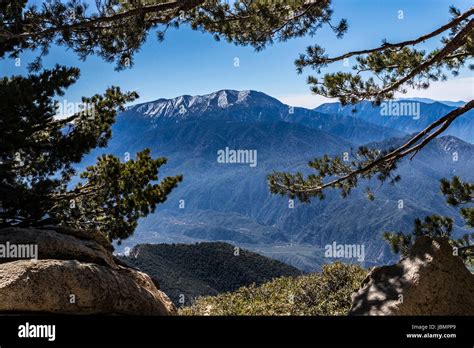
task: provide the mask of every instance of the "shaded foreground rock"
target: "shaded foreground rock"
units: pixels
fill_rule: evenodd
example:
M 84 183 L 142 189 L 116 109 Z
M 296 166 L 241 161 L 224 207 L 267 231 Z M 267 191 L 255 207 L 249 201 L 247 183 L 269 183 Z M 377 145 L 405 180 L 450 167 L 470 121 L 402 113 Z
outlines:
M 38 249 L 38 260 L 14 258 L 4 259 L 0 258 L 0 313 L 39 313 L 76 314 L 114 314 L 137 315 L 176 315 L 176 309 L 166 294 L 159 290 L 159 285 L 146 274 L 117 262 L 111 253 L 112 247 L 99 236 L 90 235 L 82 231 L 64 230 L 53 228 L 44 229 L 24 228 L 0 228 L 0 243 L 5 251 L 7 245 L 19 245 L 23 244 L 36 245 Z
M 376 268 L 372 270 L 362 284 L 361 288 L 352 296 L 352 307 L 348 315 L 474 315 L 474 275 L 469 272 L 460 257 L 453 255 L 453 249 L 445 238 L 432 239 L 427 237 L 419 237 L 416 242 L 410 254 L 400 260 L 397 264 Z

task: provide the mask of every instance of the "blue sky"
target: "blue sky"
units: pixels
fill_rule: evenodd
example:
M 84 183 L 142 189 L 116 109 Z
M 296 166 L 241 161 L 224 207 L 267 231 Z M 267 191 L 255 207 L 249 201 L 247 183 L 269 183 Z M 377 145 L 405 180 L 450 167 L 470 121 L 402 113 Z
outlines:
M 314 107 L 325 101 L 321 97 L 312 95 L 306 83 L 307 74 L 297 75 L 293 61 L 309 45 L 317 43 L 326 49 L 331 56 L 357 49 L 369 48 L 379 45 L 383 38 L 393 42 L 413 38 L 430 31 L 448 22 L 450 18 L 448 10 L 452 4 L 464 10 L 471 5 L 472 1 L 422 0 L 333 0 L 334 20 L 345 18 L 349 21 L 349 32 L 341 39 L 337 39 L 331 30 L 324 28 L 314 36 L 294 39 L 284 43 L 277 43 L 258 53 L 253 48 L 237 46 L 224 42 L 216 42 L 211 36 L 183 27 L 177 30 L 169 30 L 163 42 L 158 42 L 153 32 L 149 34 L 147 42 L 135 56 L 135 65 L 129 70 L 118 72 L 114 70 L 114 64 L 107 63 L 96 57 L 90 57 L 84 62 L 78 60 L 75 54 L 54 46 L 44 61 L 44 67 L 50 67 L 57 63 L 69 66 L 78 66 L 81 70 L 81 79 L 67 91 L 65 98 L 70 101 L 79 101 L 81 97 L 103 92 L 107 86 L 118 85 L 124 90 L 137 90 L 141 96 L 139 103 L 160 98 L 170 98 L 185 94 L 205 94 L 221 89 L 252 89 L 262 91 L 292 105 Z M 410 91 L 408 96 L 430 97 L 434 99 L 450 100 L 471 99 L 474 94 L 474 74 L 465 67 L 459 77 L 442 84 L 435 84 L 429 91 Z M 36 55 L 26 51 L 21 57 L 22 66 L 17 68 L 12 60 L 0 61 L 1 75 L 26 74 L 26 64 Z M 333 65 L 323 72 L 347 69 L 341 62 Z M 437 38 L 422 46 L 429 49 L 441 46 Z M 234 66 L 234 58 L 239 58 L 239 67 Z M 403 11 L 403 19 L 398 19 L 399 11 Z

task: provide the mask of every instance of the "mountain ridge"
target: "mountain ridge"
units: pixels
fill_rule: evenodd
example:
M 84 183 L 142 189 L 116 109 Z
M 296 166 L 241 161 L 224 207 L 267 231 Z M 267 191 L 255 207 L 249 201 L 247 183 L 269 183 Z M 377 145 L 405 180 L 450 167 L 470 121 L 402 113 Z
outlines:
M 129 256 L 119 256 L 120 260 L 133 267 L 152 275 L 158 282 L 161 288 L 172 300 L 176 306 L 192 303 L 195 298 L 199 296 L 212 295 L 235 290 L 243 286 L 254 284 L 258 285 L 278 277 L 287 276 L 300 276 L 302 272 L 291 266 L 281 262 L 235 246 L 227 243 L 219 242 L 203 242 L 192 244 L 138 244 L 130 252 Z
M 182 95 L 172 98 L 160 98 L 153 101 L 137 104 L 127 107 L 127 110 L 133 110 L 151 117 L 162 117 L 181 116 L 184 120 L 189 114 L 188 110 L 196 111 L 200 112 L 204 111 L 204 107 L 211 108 L 220 108 L 224 109 L 235 105 L 244 104 L 250 98 L 256 99 L 258 97 L 262 100 L 282 105 L 285 105 L 277 99 L 270 96 L 262 92 L 251 90 L 237 90 L 223 89 L 218 91 L 202 95 Z
M 168 160 L 167 165 L 160 169 L 160 176 L 183 174 L 184 179 L 157 212 L 140 221 L 135 235 L 125 241 L 122 247 L 143 243 L 193 243 L 199 241 L 225 241 L 278 259 L 309 271 L 318 270 L 322 264 L 332 261 L 324 257 L 324 246 L 333 242 L 365 245 L 366 255 L 364 267 L 394 261 L 396 257 L 381 238 L 383 232 L 389 230 L 411 230 L 415 218 L 437 213 L 454 217 L 458 215 L 456 210 L 446 205 L 439 191 L 439 178 L 459 175 L 467 180 L 474 180 L 472 171 L 474 154 L 474 146 L 454 137 L 436 139 L 411 160 L 401 162 L 398 169 L 403 180 L 395 186 L 381 185 L 376 181 L 366 182 L 376 188 L 375 201 L 368 202 L 364 190 L 367 183 L 363 183 L 344 201 L 335 190 L 328 190 L 325 202 L 315 201 L 305 206 L 297 201 L 291 209 L 288 198 L 269 194 L 266 178 L 273 170 L 294 172 L 311 173 L 307 165 L 309 160 L 327 154 L 332 156 L 351 151 L 360 145 L 370 145 L 378 148 L 396 146 L 410 135 L 403 132 L 382 132 L 388 128 L 375 126 L 354 117 L 318 113 L 296 107 L 292 115 L 284 104 L 271 102 L 264 107 L 243 105 L 241 100 L 215 112 L 204 112 L 203 116 L 180 121 L 157 120 L 130 109 L 119 115 L 113 127 L 113 136 L 104 152 L 110 152 L 122 158 L 124 153 L 134 154 L 144 148 L 151 148 L 153 156 L 165 156 Z M 247 164 L 225 164 L 217 162 L 217 152 L 227 147 L 234 149 L 250 149 L 258 151 L 258 163 L 254 169 Z M 464 230 L 458 218 L 455 228 L 458 234 Z M 399 200 L 404 201 L 404 209 L 397 208 Z M 95 159 L 96 152 L 90 155 L 90 163 Z M 453 160 L 457 148 L 459 161 Z M 212 97 L 218 108 L 217 95 Z
M 400 100 L 394 100 L 376 107 L 370 101 L 365 101 L 352 105 L 342 105 L 338 102 L 332 103 L 325 103 L 312 110 L 330 114 L 334 113 L 340 115 L 350 115 L 370 123 L 387 128 L 400 131 L 409 134 L 420 131 L 441 117 L 447 114 L 458 107 L 456 106 L 451 106 L 439 101 L 433 101 L 429 103 L 404 99 Z M 474 143 L 474 110 L 470 110 L 455 120 L 445 132 L 444 134 L 453 135 L 461 139 L 470 143 Z M 406 108 L 412 113 L 404 114 L 395 114 L 391 108 L 403 103 L 407 104 L 413 108 Z
M 341 115 L 322 113 L 300 107 L 292 107 L 262 92 L 254 91 L 221 90 L 216 92 L 199 96 L 185 95 L 170 99 L 161 98 L 155 101 L 129 106 L 125 113 L 132 119 L 128 121 L 136 128 L 148 127 L 139 122 L 144 122 L 153 127 L 163 123 L 180 123 L 192 120 L 220 120 L 250 123 L 275 122 L 285 122 L 299 124 L 307 127 L 324 131 L 329 134 L 341 137 L 353 143 L 360 144 L 374 140 L 379 140 L 385 137 L 403 136 L 405 133 L 392 129 L 382 127 L 348 115 Z

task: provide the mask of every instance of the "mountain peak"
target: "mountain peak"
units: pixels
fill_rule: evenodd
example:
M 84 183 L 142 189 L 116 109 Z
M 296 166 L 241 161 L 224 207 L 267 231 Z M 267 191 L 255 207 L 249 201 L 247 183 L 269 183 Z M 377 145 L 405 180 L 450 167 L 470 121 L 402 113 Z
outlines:
M 463 140 L 451 135 L 447 135 L 437 138 L 437 142 L 440 147 L 447 152 L 459 150 L 459 149 L 470 145 L 470 144 L 464 141 Z
M 196 116 L 205 112 L 226 109 L 232 106 L 238 105 L 247 106 L 256 106 L 283 105 L 279 101 L 261 92 L 250 90 L 239 91 L 235 90 L 224 89 L 209 94 L 192 96 L 190 95 L 184 95 L 169 99 L 162 98 L 154 101 L 135 105 L 127 108 L 149 117 L 156 118 L 188 119 L 192 115 Z
M 202 96 L 199 97 L 203 98 L 207 98 L 209 100 L 217 100 L 217 106 L 223 108 L 228 107 L 233 104 L 237 104 L 245 102 L 248 98 L 253 97 L 256 92 L 249 90 L 238 91 L 236 90 L 228 90 L 224 89 L 213 93 Z M 198 98 L 198 96 L 194 98 Z

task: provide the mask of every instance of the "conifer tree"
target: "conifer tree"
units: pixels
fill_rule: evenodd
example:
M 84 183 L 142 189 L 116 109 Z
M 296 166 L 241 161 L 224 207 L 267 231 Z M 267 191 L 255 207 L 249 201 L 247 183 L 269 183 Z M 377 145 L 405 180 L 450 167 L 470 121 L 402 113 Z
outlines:
M 323 79 L 311 76 L 307 79 L 313 92 L 328 97 L 336 97 L 343 105 L 356 103 L 365 100 L 371 101 L 376 105 L 394 98 L 396 92 L 405 93 L 408 88 L 428 89 L 431 82 L 447 80 L 447 70 L 456 76 L 460 68 L 466 65 L 474 54 L 474 7 L 462 13 L 457 9 L 451 6 L 450 11 L 452 18 L 448 23 L 426 34 L 410 40 L 395 43 L 384 40 L 381 46 L 375 48 L 349 52 L 335 57 L 329 57 L 321 46 L 316 45 L 308 47 L 306 54 L 302 54 L 295 62 L 298 71 L 302 72 L 304 68 L 310 67 L 318 73 L 329 64 L 350 59 L 355 60 L 352 73 L 340 72 L 325 74 Z M 464 115 L 474 107 L 474 100 L 470 100 L 464 105 L 441 117 L 421 131 L 409 137 L 407 141 L 399 147 L 387 149 L 376 149 L 363 146 L 354 153 L 350 161 L 344 161 L 342 156 L 325 156 L 311 160 L 308 165 L 316 172 L 306 177 L 301 173 L 275 172 L 267 176 L 271 193 L 285 195 L 306 202 L 313 197 L 324 198 L 324 190 L 331 188 L 338 189 L 345 198 L 361 180 L 368 180 L 374 176 L 382 182 L 396 183 L 400 180 L 399 176 L 393 174 L 399 161 L 409 156 L 412 158 L 431 141 L 446 130 L 456 119 Z M 419 44 L 443 34 L 440 48 L 429 52 L 416 48 Z M 373 192 L 367 187 L 368 198 L 373 199 Z M 470 63 L 469 68 L 474 70 L 474 65 Z
M 155 31 L 158 39 L 162 41 L 167 28 L 188 25 L 194 29 L 213 33 L 217 40 L 224 39 L 239 44 L 249 44 L 260 50 L 275 40 L 284 41 L 290 38 L 312 33 L 323 24 L 328 24 L 339 34 L 345 30 L 345 21 L 336 26 L 330 23 L 331 12 L 329 1 L 318 2 L 296 1 L 289 2 L 237 1 L 233 4 L 215 0 L 96 0 L 96 11 L 89 6 L 90 2 L 78 0 L 63 1 L 55 0 L 43 2 L 41 6 L 30 6 L 27 0 L 0 2 L 0 57 L 19 58 L 25 50 L 38 52 L 38 57 L 29 66 L 30 76 L 5 77 L 0 82 L 0 227 L 15 226 L 39 226 L 57 224 L 78 228 L 97 229 L 112 239 L 123 240 L 133 233 L 139 218 L 152 212 L 182 180 L 182 176 L 167 177 L 157 183 L 159 168 L 167 162 L 165 158 L 153 159 L 149 150 L 140 151 L 134 159 L 124 162 L 112 155 L 104 155 L 82 173 L 76 173 L 74 167 L 84 156 L 96 147 L 105 147 L 111 136 L 111 128 L 118 110 L 139 96 L 135 93 L 122 92 L 119 87 L 110 87 L 105 93 L 82 98 L 83 109 L 66 118 L 56 118 L 58 107 L 57 98 L 79 78 L 79 69 L 59 66 L 47 70 L 43 70 L 41 58 L 48 54 L 51 45 L 63 46 L 73 51 L 82 59 L 94 54 L 109 62 L 115 62 L 117 70 L 133 66 L 133 55 L 145 41 L 149 32 Z M 78 183 L 72 187 L 71 180 L 78 177 Z
M 329 64 L 350 59 L 354 60 L 353 73 L 341 72 L 325 74 L 323 78 L 309 76 L 308 81 L 314 93 L 328 97 L 337 97 L 342 105 L 353 104 L 366 100 L 372 101 L 375 106 L 394 98 L 396 92 L 405 93 L 408 88 L 427 89 L 433 81 L 446 81 L 449 70 L 456 77 L 460 68 L 466 65 L 474 54 L 474 7 L 462 13 L 456 7 L 450 7 L 452 18 L 448 23 L 414 39 L 396 43 L 384 40 L 379 47 L 350 52 L 334 57 L 329 57 L 323 48 L 317 45 L 311 46 L 295 62 L 298 72 L 310 67 L 318 73 Z M 398 175 L 394 174 L 400 161 L 409 156 L 410 160 L 431 141 L 446 130 L 456 119 L 464 115 L 474 107 L 474 100 L 470 100 L 466 104 L 455 109 L 412 136 L 400 146 L 387 149 L 379 149 L 363 146 L 351 155 L 350 161 L 344 161 L 342 156 L 331 157 L 327 155 L 311 160 L 308 165 L 316 172 L 305 177 L 302 173 L 275 172 L 267 176 L 270 192 L 309 202 L 314 197 L 324 199 L 326 189 L 338 189 L 343 198 L 347 197 L 360 181 L 375 178 L 381 182 L 398 183 L 402 178 Z M 406 254 L 418 236 L 443 237 L 448 238 L 453 246 L 458 248 L 460 256 L 468 262 L 472 262 L 472 247 L 474 235 L 465 234 L 461 239 L 452 238 L 453 226 L 453 218 L 435 215 L 426 217 L 424 221 L 416 218 L 413 233 L 387 232 L 383 235 L 396 253 Z M 447 197 L 448 204 L 455 206 L 472 203 L 473 188 L 472 184 L 462 182 L 460 178 L 456 177 L 450 182 L 444 179 L 441 182 L 441 190 Z M 441 41 L 441 47 L 430 52 L 416 48 L 419 44 L 443 34 Z M 463 207 L 460 212 L 469 227 L 473 226 L 474 207 Z M 375 196 L 368 185 L 366 191 L 368 199 L 373 200 Z M 474 69 L 472 63 L 469 68 Z
M 33 135 L 30 122 L 24 120 L 23 107 L 36 108 L 39 104 L 48 115 L 41 125 L 54 134 L 47 146 L 57 146 L 66 129 L 70 129 L 81 145 L 72 145 L 73 150 L 60 150 L 74 154 L 44 160 L 49 155 L 39 146 L 26 146 L 23 152 L 10 148 L 6 140 L 1 145 L 6 147 L 1 172 L 2 200 L 12 185 L 25 193 L 24 203 L 30 199 L 29 193 L 35 193 L 37 198 L 31 202 L 37 209 L 28 213 L 11 199 L 3 204 L 0 225 L 30 224 L 48 221 L 72 221 L 72 213 L 62 210 L 71 196 L 67 184 L 74 173 L 71 166 L 94 147 L 106 145 L 116 108 L 132 100 L 136 95 L 120 92 L 115 86 L 103 95 L 84 100 L 98 103 L 96 113 L 103 112 L 104 121 L 96 123 L 79 116 L 61 123 L 54 119 L 54 95 L 63 91 L 79 74 L 62 67 L 42 72 L 41 57 L 47 55 L 52 44 L 67 47 L 84 59 L 94 54 L 109 62 L 114 62 L 119 70 L 133 66 L 133 56 L 153 30 L 161 41 L 169 28 L 187 25 L 196 30 L 212 33 L 217 40 L 224 39 L 239 45 L 251 45 L 259 50 L 274 42 L 306 35 L 314 35 L 319 28 L 326 24 L 340 39 L 349 27 L 345 19 L 333 24 L 331 1 L 272 1 L 238 0 L 231 2 L 216 0 L 96 0 L 96 11 L 83 0 L 51 0 L 39 6 L 29 6 L 27 0 L 0 2 L 0 57 L 19 57 L 24 50 L 38 50 L 38 57 L 30 66 L 30 71 L 38 73 L 27 78 L 12 77 L 3 81 L 5 97 L 13 95 L 8 90 L 23 80 L 22 87 L 31 89 L 39 83 L 47 90 L 45 97 L 40 93 L 30 100 L 12 98 L 9 106 L 2 104 L 11 114 L 0 130 L 0 138 L 15 137 L 7 130 L 11 121 L 13 129 L 20 130 L 18 137 Z M 445 70 L 454 74 L 473 57 L 473 7 L 463 13 L 452 7 L 452 21 L 420 37 L 397 43 L 385 41 L 379 47 L 351 52 L 330 58 L 322 47 L 314 45 L 296 60 L 297 69 L 312 68 L 318 73 L 329 64 L 347 59 L 355 59 L 354 73 L 339 72 L 325 75 L 323 80 L 312 76 L 308 80 L 313 92 L 339 99 L 343 104 L 369 100 L 377 104 L 394 97 L 395 92 L 404 92 L 407 87 L 428 88 L 431 81 L 445 80 Z M 439 119 L 399 147 L 383 151 L 362 147 L 350 163 L 327 156 L 310 161 L 310 165 L 317 173 L 306 177 L 300 173 L 272 173 L 268 179 L 271 192 L 307 201 L 314 197 L 323 198 L 325 188 L 338 188 L 345 197 L 361 180 L 376 176 L 383 181 L 397 182 L 400 178 L 392 174 L 399 160 L 414 155 L 474 106 L 472 100 Z M 106 156 L 83 175 L 84 182 L 72 190 L 76 192 L 98 192 L 105 197 L 115 196 L 115 201 L 102 209 L 102 217 L 95 224 L 95 228 L 102 224 L 115 239 L 126 220 L 130 222 L 127 235 L 133 230 L 137 217 L 149 213 L 147 206 L 137 202 L 143 198 L 154 209 L 152 202 L 162 202 L 181 177 L 166 178 L 152 193 L 142 194 L 140 189 L 152 184 L 137 180 L 139 187 L 125 187 L 117 182 L 115 188 L 94 184 L 102 190 L 92 190 L 87 181 L 106 182 L 109 174 L 104 168 L 109 162 L 119 172 L 126 172 L 135 162 L 123 165 Z M 31 164 L 32 169 L 20 171 L 16 161 L 22 158 L 22 163 L 42 161 L 56 162 L 49 172 Z M 417 49 L 419 44 L 443 34 L 440 48 L 429 52 Z M 100 203 L 90 197 L 75 213 L 89 215 Z M 116 218 L 117 228 L 104 225 L 104 217 L 113 212 Z M 156 172 L 144 171 L 143 176 L 155 181 L 158 168 L 165 160 L 154 162 Z M 49 205 L 38 199 L 46 194 L 62 201 Z M 152 161 L 147 151 L 136 161 Z M 128 195 L 135 195 L 135 199 L 125 199 L 120 193 L 125 189 Z M 42 154 L 38 159 L 30 155 L 30 151 Z M 75 218 L 76 224 L 83 220 Z
M 459 238 L 453 238 L 453 219 L 450 217 L 435 215 L 424 217 L 424 220 L 416 219 L 414 223 L 414 227 L 412 233 L 400 232 L 385 232 L 383 237 L 389 244 L 393 252 L 399 253 L 403 256 L 407 255 L 410 251 L 417 237 L 423 236 L 427 236 L 432 238 L 439 237 L 447 238 L 455 249 L 455 253 L 464 259 L 466 263 L 474 264 L 474 233 L 467 233 Z M 455 176 L 451 181 L 443 178 L 440 182 L 441 192 L 445 195 L 447 204 L 454 207 L 463 206 L 460 210 L 460 214 L 468 228 L 474 228 L 474 197 L 474 183 L 463 182 L 459 177 Z
M 88 229 L 97 229 L 112 239 L 124 239 L 132 233 L 136 226 L 138 218 L 145 216 L 154 210 L 157 204 L 165 201 L 167 196 L 180 180 L 181 176 L 168 177 L 157 183 L 159 168 L 167 162 L 165 158 L 152 159 L 149 149 L 138 153 L 135 160 L 122 163 L 118 158 L 110 155 L 100 157 L 96 165 L 88 167 L 80 176 L 81 180 L 76 186 L 70 187 L 71 179 L 77 174 L 73 166 L 95 147 L 105 147 L 112 134 L 111 130 L 117 111 L 137 97 L 136 93 L 124 93 L 117 87 L 111 87 L 104 94 L 82 99 L 82 109 L 67 118 L 56 118 L 58 103 L 54 98 L 63 94 L 65 89 L 75 82 L 80 74 L 77 68 L 57 67 L 24 77 L 18 76 L 0 79 L 0 189 L 0 227 L 13 226 L 38 226 L 55 224 Z

